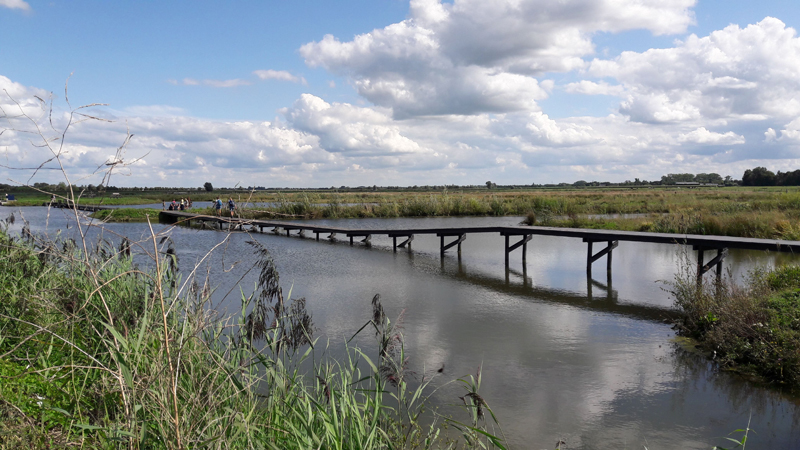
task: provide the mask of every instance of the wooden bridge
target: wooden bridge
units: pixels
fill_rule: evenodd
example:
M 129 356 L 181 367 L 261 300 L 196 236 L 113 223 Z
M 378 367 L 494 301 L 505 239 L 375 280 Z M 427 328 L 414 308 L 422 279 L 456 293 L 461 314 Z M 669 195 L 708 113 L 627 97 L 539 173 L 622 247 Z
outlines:
M 316 235 L 316 241 L 320 241 L 320 234 L 328 234 L 327 239 L 334 240 L 340 235 L 349 238 L 350 245 L 354 245 L 354 238 L 362 238 L 361 242 L 369 245 L 373 235 L 384 235 L 392 238 L 394 252 L 399 248 L 410 247 L 415 235 L 437 235 L 440 239 L 440 253 L 443 258 L 447 251 L 455 247 L 460 258 L 462 245 L 468 234 L 483 233 L 498 233 L 505 238 L 505 265 L 509 265 L 510 253 L 522 247 L 522 264 L 526 264 L 527 244 L 534 235 L 578 238 L 587 243 L 587 274 L 591 277 L 592 263 L 606 256 L 606 271 L 611 272 L 612 252 L 618 245 L 619 241 L 641 242 L 667 244 L 690 245 L 698 252 L 697 269 L 698 281 L 708 271 L 715 267 L 717 279 L 721 277 L 723 260 L 731 248 L 738 249 L 787 252 L 800 254 L 800 241 L 791 241 L 720 236 L 625 231 L 546 227 L 510 226 L 439 228 L 374 229 L 358 229 L 334 227 L 310 223 L 268 220 L 255 220 L 194 214 L 190 212 L 162 211 L 159 217 L 161 222 L 189 225 L 193 222 L 210 223 L 222 230 L 226 225 L 229 230 L 249 226 L 263 233 L 265 228 L 272 228 L 271 232 L 288 236 L 295 231 L 302 237 L 307 231 Z M 707 263 L 704 258 L 708 251 L 715 251 L 716 255 Z M 598 243 L 606 246 L 595 253 L 593 246 Z
M 44 206 L 48 206 L 53 208 L 72 209 L 77 209 L 81 211 L 95 212 L 101 210 L 112 209 L 110 208 L 97 205 L 91 205 L 77 204 L 77 205 L 73 202 L 57 201 L 59 202 L 46 202 L 41 205 Z

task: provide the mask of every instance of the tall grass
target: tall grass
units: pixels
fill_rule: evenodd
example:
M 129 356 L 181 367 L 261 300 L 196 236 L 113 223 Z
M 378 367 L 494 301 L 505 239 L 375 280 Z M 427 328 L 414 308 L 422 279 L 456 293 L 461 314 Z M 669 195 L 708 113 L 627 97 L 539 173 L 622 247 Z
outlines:
M 758 375 L 769 381 L 787 386 L 794 390 L 800 388 L 800 267 L 792 265 L 780 267 L 772 271 L 754 270 L 742 283 L 736 283 L 730 274 L 724 277 L 719 284 L 705 280 L 701 283 L 697 282 L 694 262 L 686 255 L 681 269 L 668 289 L 674 298 L 676 306 L 683 312 L 682 319 L 677 325 L 679 332 L 695 339 L 722 367 Z
M 253 241 L 261 276 L 254 294 L 242 296 L 241 313 L 234 317 L 217 317 L 208 304 L 211 291 L 209 280 L 180 280 L 177 269 L 177 258 L 168 238 L 151 239 L 150 261 L 137 265 L 129 255 L 130 242 L 116 249 L 101 241 L 87 254 L 73 240 L 48 241 L 29 234 L 16 238 L 3 231 L 0 235 L 0 361 L 0 448 L 64 448 L 78 446 L 137 449 L 230 448 L 330 448 L 353 449 L 384 448 L 435 448 L 461 445 L 502 448 L 502 440 L 485 430 L 486 420 L 463 424 L 430 413 L 423 417 L 435 377 L 414 378 L 408 369 L 400 322 L 387 319 L 377 295 L 373 302 L 373 315 L 362 328 L 374 330 L 379 345 L 376 355 L 348 345 L 341 358 L 333 359 L 313 335 L 313 320 L 306 311 L 304 299 L 285 299 L 269 251 Z M 455 436 L 444 431 L 447 424 L 461 431 Z M 147 247 L 138 242 L 140 255 Z

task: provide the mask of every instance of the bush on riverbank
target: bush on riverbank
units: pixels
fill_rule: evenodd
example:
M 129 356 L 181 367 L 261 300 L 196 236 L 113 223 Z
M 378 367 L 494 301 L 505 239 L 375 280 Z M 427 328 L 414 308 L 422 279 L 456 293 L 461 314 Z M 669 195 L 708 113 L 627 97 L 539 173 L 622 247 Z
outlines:
M 267 250 L 255 244 L 260 270 L 259 284 L 254 294 L 243 298 L 241 316 L 227 319 L 216 318 L 209 306 L 209 280 L 184 282 L 177 276 L 177 260 L 167 238 L 134 244 L 158 255 L 146 270 L 133 262 L 128 241 L 117 250 L 101 243 L 87 253 L 80 242 L 42 240 L 28 233 L 15 238 L 0 230 L 0 420 L 0 449 L 89 447 L 149 449 L 212 448 L 407 448 L 448 446 L 451 442 L 438 415 L 422 419 L 430 377 L 414 382 L 406 368 L 401 335 L 375 298 L 370 326 L 380 341 L 378 356 L 371 358 L 357 348 L 347 348 L 345 360 L 330 360 L 311 337 L 313 326 L 302 299 L 292 302 L 283 298 L 276 269 Z M 487 422 L 476 420 L 466 425 L 450 422 L 471 446 L 501 444 L 494 436 L 482 434 Z M 471 391 L 464 400 L 470 412 L 487 408 L 481 397 Z
M 792 265 L 780 267 L 772 271 L 754 271 L 743 284 L 735 284 L 728 275 L 719 285 L 707 281 L 697 285 L 691 262 L 687 261 L 686 267 L 671 285 L 670 291 L 674 295 L 676 306 L 685 314 L 678 325 L 679 332 L 697 340 L 701 348 L 709 352 L 721 367 L 759 376 L 769 381 L 788 386 L 793 389 L 800 388 L 800 266 Z

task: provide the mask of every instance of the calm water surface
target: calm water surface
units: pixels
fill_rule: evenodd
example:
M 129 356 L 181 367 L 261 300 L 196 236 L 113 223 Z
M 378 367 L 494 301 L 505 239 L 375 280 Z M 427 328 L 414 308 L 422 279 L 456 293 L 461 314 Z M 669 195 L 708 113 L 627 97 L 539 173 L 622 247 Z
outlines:
M 604 260 L 596 263 L 593 280 L 587 280 L 585 269 L 586 247 L 579 239 L 536 237 L 528 244 L 527 268 L 522 268 L 520 250 L 512 253 L 510 270 L 504 269 L 503 238 L 498 235 L 468 235 L 460 260 L 454 251 L 440 261 L 437 236 L 417 236 L 411 249 L 393 253 L 389 238 L 374 236 L 372 247 L 264 234 L 226 233 L 180 228 L 170 231 L 185 272 L 228 235 L 227 243 L 206 264 L 217 287 L 218 309 L 235 312 L 239 305 L 238 289 L 227 295 L 241 277 L 244 290 L 255 283 L 252 248 L 245 241 L 256 238 L 270 250 L 278 266 L 285 292 L 292 288 L 292 297 L 305 297 L 318 332 L 335 349 L 370 318 L 372 296 L 379 292 L 390 318 L 402 313 L 410 367 L 420 375 L 445 367 L 442 383 L 483 369 L 482 395 L 494 410 L 513 448 L 552 449 L 560 438 L 572 449 L 704 449 L 727 444 L 722 438 L 738 428 L 749 426 L 756 431 L 747 442 L 754 448 L 800 448 L 800 402 L 788 394 L 760 387 L 729 373 L 719 373 L 707 359 L 681 350 L 674 342 L 675 335 L 668 322 L 672 301 L 662 281 L 673 280 L 681 257 L 681 246 L 621 242 L 614 254 L 612 279 L 606 279 Z M 372 219 L 324 221 L 335 226 L 369 228 L 437 227 L 516 225 L 522 218 L 495 218 Z M 755 267 L 800 261 L 791 255 L 732 250 L 724 266 L 739 278 Z M 72 233 L 76 226 L 63 211 L 51 211 L 47 224 L 47 208 L 33 207 L 21 210 L 34 232 Z M 442 410 L 462 420 L 468 419 L 458 407 L 463 390 L 454 383 L 439 389 L 433 399 Z M 116 235 L 145 238 L 148 230 L 144 224 L 108 224 L 103 236 L 114 241 Z M 356 343 L 374 351 L 372 337 L 366 332 Z M 4 218 L 12 208 L 2 208 L 0 212 Z

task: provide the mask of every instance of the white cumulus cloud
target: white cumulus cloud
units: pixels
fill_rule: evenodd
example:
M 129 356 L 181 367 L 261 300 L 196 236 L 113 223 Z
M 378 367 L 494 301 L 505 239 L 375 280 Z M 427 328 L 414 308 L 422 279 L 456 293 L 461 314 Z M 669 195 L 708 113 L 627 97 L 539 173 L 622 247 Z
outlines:
M 25 11 L 30 11 L 31 9 L 29 4 L 23 0 L 0 0 L 0 7 L 3 7 L 11 9 L 19 9 Z
M 419 144 L 403 135 L 388 115 L 377 110 L 357 107 L 349 104 L 330 104 L 319 98 L 310 94 L 303 94 L 286 113 L 287 118 L 291 124 L 299 129 L 319 136 L 322 145 L 330 151 L 367 156 L 377 156 L 408 153 L 420 153 L 426 151 Z
M 647 29 L 656 34 L 682 32 L 693 20 L 691 9 L 696 0 L 577 0 L 569 2 L 555 2 L 548 0 L 455 0 L 452 4 L 437 0 L 413 0 L 410 6 L 409 19 L 357 36 L 352 40 L 343 42 L 331 35 L 301 47 L 300 52 L 310 67 L 322 67 L 336 74 L 350 77 L 359 94 L 379 106 L 391 108 L 396 118 L 430 115 L 496 113 L 537 110 L 536 101 L 547 97 L 547 85 L 543 88 L 535 77 L 549 71 L 568 71 L 586 66 L 582 58 L 594 52 L 590 34 L 600 31 L 615 32 L 632 29 Z
M 745 140 L 744 136 L 738 135 L 731 131 L 724 133 L 719 133 L 707 130 L 705 127 L 700 127 L 690 132 L 681 134 L 678 138 L 678 142 L 686 142 L 699 144 L 716 145 L 731 145 L 744 144 Z
M 611 77 L 619 81 L 629 95 L 621 106 L 621 111 L 635 121 L 646 122 L 681 122 L 703 120 L 765 119 L 771 117 L 787 118 L 800 115 L 800 80 L 797 76 L 800 71 L 800 43 L 795 30 L 777 19 L 768 17 L 758 23 L 742 28 L 734 24 L 703 37 L 692 35 L 672 48 L 648 50 L 642 53 L 624 52 L 615 60 L 593 60 L 587 73 L 597 77 Z

